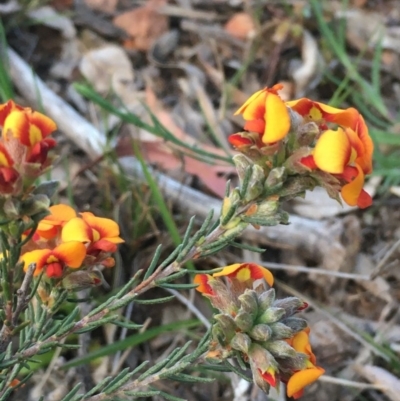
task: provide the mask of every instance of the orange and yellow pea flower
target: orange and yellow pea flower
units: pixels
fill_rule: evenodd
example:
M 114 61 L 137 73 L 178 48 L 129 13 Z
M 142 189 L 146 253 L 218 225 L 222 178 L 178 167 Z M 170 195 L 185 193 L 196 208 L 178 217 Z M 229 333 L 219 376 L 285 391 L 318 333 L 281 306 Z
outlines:
M 245 282 L 251 280 L 253 281 L 264 278 L 267 283 L 272 287 L 274 280 L 274 278 L 271 272 L 267 269 L 261 266 L 254 263 L 237 263 L 225 267 L 219 272 L 213 274 L 213 277 L 218 277 L 225 276 L 232 279 L 233 278 L 241 282 Z
M 47 239 L 51 239 L 55 237 L 59 232 L 60 228 L 67 222 L 73 218 L 77 215 L 74 209 L 68 205 L 62 204 L 52 205 L 49 209 L 50 214 L 42 219 L 39 223 L 35 235 L 34 239 L 37 240 L 41 238 Z
M 117 244 L 124 242 L 119 236 L 120 233 L 118 224 L 110 219 L 97 217 L 89 212 L 81 213 L 81 217 L 75 217 L 68 221 L 62 229 L 61 235 L 62 241 L 79 241 L 85 243 L 89 243 L 88 250 L 88 254 L 94 253 L 102 251 L 107 252 L 115 252 L 117 248 Z
M 292 339 L 288 340 L 289 344 L 298 352 L 304 353 L 307 357 L 306 365 L 304 369 L 296 372 L 289 378 L 287 385 L 287 395 L 296 399 L 302 396 L 304 387 L 316 381 L 319 377 L 325 373 L 324 369 L 316 365 L 316 358 L 312 351 L 309 341 L 309 329 L 305 329 L 295 335 Z
M 357 205 L 361 208 L 369 207 L 372 203 L 372 198 L 363 190 L 364 180 L 364 173 L 369 170 L 364 171 L 360 163 L 364 166 L 367 166 L 365 149 L 363 145 L 352 129 L 339 127 L 337 130 L 328 130 L 323 133 L 317 142 L 313 152 L 313 157 L 316 167 L 325 172 L 337 175 L 348 183 L 342 187 L 341 193 L 345 202 L 351 206 Z
M 22 108 L 11 100 L 5 104 L 0 105 L 0 124 L 3 128 L 3 137 L 7 140 L 9 134 L 18 139 L 25 146 L 30 147 L 40 142 L 57 129 L 57 127 L 53 120 L 41 113 L 34 111 L 30 108 Z
M 270 88 L 265 88 L 255 93 L 236 111 L 235 115 L 241 114 L 246 122 L 244 126 L 245 130 L 257 133 L 261 135 L 261 139 L 264 144 L 268 144 L 277 142 L 283 139 L 289 133 L 291 124 L 289 112 L 285 104 L 277 92 L 283 87 L 280 83 Z M 234 134 L 230 140 L 234 145 L 239 143 L 240 139 Z M 248 144 L 250 140 L 243 138 L 244 144 Z
M 212 275 L 204 274 L 199 274 L 194 277 L 194 283 L 198 284 L 197 291 L 202 293 L 202 294 L 211 296 L 215 295 L 211 285 L 209 283 L 219 277 L 227 277 L 230 279 L 235 279 L 242 283 L 258 280 L 263 278 L 272 287 L 274 280 L 274 278 L 271 272 L 267 269 L 254 263 L 237 263 L 225 267 L 220 271 Z
M 24 262 L 24 270 L 26 271 L 31 263 L 36 263 L 36 268 L 34 272 L 34 276 L 39 275 L 43 269 L 46 269 L 46 275 L 50 278 L 58 278 L 62 277 L 65 267 L 76 268 L 81 267 L 86 255 L 86 247 L 81 242 L 75 241 L 69 241 L 71 242 L 66 242 L 59 245 L 52 250 L 48 249 L 40 249 L 27 252 L 21 256 L 21 261 Z
M 357 151 L 357 164 L 361 166 L 364 174 L 368 174 L 372 172 L 373 141 L 369 135 L 367 126 L 361 114 L 355 108 L 339 109 L 305 98 L 303 98 L 285 103 L 291 108 L 305 118 L 306 120 L 315 122 L 324 129 L 328 129 L 326 123 L 329 122 L 340 126 L 347 131 L 347 135 L 352 145 Z

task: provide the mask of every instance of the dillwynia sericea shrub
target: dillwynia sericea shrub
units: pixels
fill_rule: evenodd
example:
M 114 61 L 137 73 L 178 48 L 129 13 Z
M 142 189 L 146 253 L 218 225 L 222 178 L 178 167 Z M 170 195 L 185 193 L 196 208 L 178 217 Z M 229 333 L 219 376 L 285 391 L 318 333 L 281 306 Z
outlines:
M 228 139 L 238 153 L 233 158 L 239 178 L 239 186 L 233 190 L 228 183 L 217 225 L 211 212 L 198 231 L 193 233 L 193 218 L 190 222 L 182 242 L 164 261 L 160 261 L 161 246 L 157 250 L 148 268 L 135 274 L 124 287 L 82 317 L 78 306 L 62 319 L 57 313 L 76 291 L 103 284 L 102 270 L 114 267 L 113 254 L 122 240 L 117 222 L 85 212 L 81 213 L 64 204 L 51 205 L 51 197 L 58 187 L 56 182 L 37 183 L 37 179 L 53 166 L 55 141 L 50 135 L 57 127 L 51 119 L 30 108 L 24 108 L 10 101 L 0 106 L 0 240 L 1 248 L 0 271 L 0 401 L 6 400 L 30 380 L 29 363 L 38 355 L 53 351 L 57 347 L 72 349 L 79 347 L 75 337 L 109 323 L 135 330 L 141 326 L 122 317 L 120 310 L 131 302 L 143 302 L 139 296 L 154 286 L 188 291 L 194 288 L 209 300 L 215 311 L 210 329 L 194 349 L 189 343 L 172 351 L 168 357 L 149 368 L 143 363 L 131 372 L 126 368 L 114 377 L 106 377 L 88 392 L 83 391 L 79 383 L 64 397 L 64 401 L 133 399 L 158 395 L 171 401 L 180 399 L 153 386 L 156 381 L 163 379 L 205 383 L 214 379 L 190 375 L 190 368 L 199 364 L 212 370 L 231 371 L 254 383 L 264 392 L 285 382 L 288 396 L 299 399 L 305 386 L 315 382 L 325 371 L 317 363 L 309 341 L 310 330 L 305 319 L 295 316 L 308 305 L 297 297 L 277 299 L 273 288 L 274 278 L 270 271 L 254 263 L 239 263 L 207 271 L 188 271 L 183 267 L 186 263 L 215 253 L 229 245 L 250 225 L 255 227 L 288 224 L 288 215 L 281 208 L 284 201 L 303 195 L 317 186 L 324 187 L 331 198 L 362 208 L 370 206 L 373 200 L 363 189 L 365 175 L 371 173 L 373 145 L 363 118 L 355 108 L 338 109 L 306 98 L 285 102 L 279 96 L 279 84 L 254 93 L 237 112 L 245 119 L 244 131 L 233 134 Z M 188 274 L 195 274 L 191 284 L 172 282 Z M 156 303 L 168 301 L 171 297 L 145 301 Z

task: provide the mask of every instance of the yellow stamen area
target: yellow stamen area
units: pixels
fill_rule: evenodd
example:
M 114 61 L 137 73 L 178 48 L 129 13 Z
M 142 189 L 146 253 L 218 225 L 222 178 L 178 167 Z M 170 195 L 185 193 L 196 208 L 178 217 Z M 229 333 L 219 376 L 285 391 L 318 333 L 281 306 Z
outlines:
M 249 268 L 240 268 L 236 275 L 236 279 L 241 282 L 245 282 L 250 279 L 251 279 L 251 272 Z
M 50 264 L 51 263 L 60 261 L 58 259 L 58 258 L 53 255 L 50 255 L 46 260 L 46 264 Z
M 308 116 L 311 121 L 317 122 L 322 120 L 323 118 L 323 116 L 321 112 L 317 107 L 313 106 L 310 110 L 309 112 L 309 116 Z
M 5 155 L 4 153 L 0 152 L 0 166 L 7 167 L 9 167 L 9 163 L 8 159 Z
M 29 130 L 29 141 L 31 145 L 34 145 L 42 140 L 43 138 L 41 130 L 36 126 L 34 125 L 30 125 Z
M 92 228 L 93 242 L 94 242 L 98 241 L 101 237 L 100 233 L 96 230 Z

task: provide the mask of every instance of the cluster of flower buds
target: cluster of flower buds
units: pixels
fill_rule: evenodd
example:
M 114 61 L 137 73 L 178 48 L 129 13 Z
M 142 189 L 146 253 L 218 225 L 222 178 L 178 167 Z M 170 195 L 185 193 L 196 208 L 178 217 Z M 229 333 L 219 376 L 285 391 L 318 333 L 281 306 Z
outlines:
M 218 363 L 234 356 L 251 368 L 254 382 L 268 394 L 270 386 L 277 387 L 280 381 L 286 383 L 288 397 L 299 398 L 303 393 L 303 388 L 316 380 L 324 373 L 324 369 L 316 365 L 316 359 L 309 342 L 309 330 L 306 320 L 293 316 L 298 312 L 306 308 L 307 304 L 295 297 L 276 299 L 274 288 L 266 289 L 264 280 L 272 287 L 273 277 L 270 271 L 256 264 L 250 263 L 229 265 L 213 275 L 201 274 L 196 275 L 194 281 L 198 285 L 197 290 L 207 297 L 218 312 L 214 317 L 210 346 L 207 359 Z
M 340 201 L 339 193 L 348 205 L 363 208 L 370 206 L 372 202 L 370 195 L 363 189 L 365 175 L 372 173 L 372 163 L 373 143 L 368 133 L 368 129 L 363 118 L 355 108 L 339 109 L 304 98 L 287 102 L 281 99 L 278 92 L 282 87 L 279 83 L 271 88 L 265 88 L 252 95 L 236 113 L 242 115 L 245 121 L 244 132 L 235 133 L 229 137 L 229 141 L 237 150 L 245 155 L 256 165 L 260 167 L 270 182 L 265 183 L 267 190 L 273 188 L 279 197 L 293 197 L 319 186 L 323 186 L 331 197 Z M 242 169 L 243 160 L 236 162 L 238 170 Z
M 43 270 L 47 281 L 60 283 L 61 287 L 74 290 L 96 286 L 102 283 L 102 276 L 98 266 L 113 267 L 115 263 L 114 258 L 110 255 L 117 250 L 117 244 L 124 242 L 120 237 L 118 224 L 112 220 L 95 216 L 89 212 L 77 214 L 74 209 L 67 205 L 59 204 L 49 208 L 50 214 L 41 220 L 30 241 L 24 246 L 21 260 L 24 264 L 25 272 L 30 264 L 35 263 L 34 277 L 40 275 Z
M 53 159 L 48 153 L 56 144 L 55 140 L 48 136 L 58 128 L 53 120 L 42 114 L 29 108 L 24 108 L 16 104 L 11 100 L 4 104 L 0 104 L 0 126 L 2 129 L 2 133 L 0 141 L 0 193 L 3 195 L 19 195 L 25 191 L 34 181 L 38 177 L 49 167 Z

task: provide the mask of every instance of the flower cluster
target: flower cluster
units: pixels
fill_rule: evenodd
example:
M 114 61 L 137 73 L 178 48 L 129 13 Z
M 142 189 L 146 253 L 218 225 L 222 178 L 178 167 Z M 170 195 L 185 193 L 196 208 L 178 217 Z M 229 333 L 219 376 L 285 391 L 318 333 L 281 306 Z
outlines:
M 11 100 L 4 104 L 0 104 L 0 126 L 2 129 L 2 133 L 0 141 L 0 192 L 5 195 L 19 195 L 51 164 L 53 158 L 48 156 L 48 151 L 56 145 L 56 141 L 48 136 L 57 129 L 56 124 L 48 117 L 30 108 L 24 108 L 16 104 Z
M 77 215 L 74 209 L 67 205 L 59 204 L 49 208 L 50 214 L 41 220 L 30 241 L 25 245 L 21 260 L 24 264 L 25 272 L 30 264 L 35 263 L 34 276 L 38 276 L 43 270 L 47 279 L 58 279 L 63 287 L 71 289 L 76 289 L 81 287 L 97 285 L 101 283 L 102 279 L 101 275 L 97 268 L 100 266 L 113 267 L 116 261 L 109 255 L 117 250 L 117 244 L 124 242 L 119 235 L 119 227 L 117 223 L 109 219 L 97 217 L 88 211 Z
M 283 87 L 276 84 L 273 88 L 265 88 L 253 94 L 235 114 L 242 114 L 245 121 L 244 132 L 236 133 L 229 137 L 230 143 L 264 169 L 267 176 L 273 168 L 284 168 L 287 177 L 304 176 L 312 177 L 315 185 L 323 186 L 331 197 L 338 199 L 339 191 L 346 204 L 363 208 L 370 206 L 372 202 L 370 195 L 363 190 L 365 175 L 372 173 L 372 163 L 373 143 L 368 133 L 368 129 L 361 114 L 355 108 L 339 109 L 305 98 L 284 103 L 277 92 Z M 306 189 L 313 189 L 310 184 Z
M 207 358 L 217 363 L 235 356 L 251 368 L 254 382 L 264 391 L 268 393 L 270 386 L 277 387 L 280 381 L 287 383 L 287 395 L 298 399 L 303 394 L 303 388 L 318 379 L 325 371 L 317 365 L 309 341 L 309 329 L 305 320 L 293 316 L 298 312 L 306 308 L 307 304 L 294 296 L 276 300 L 274 288 L 266 289 L 262 280 L 264 280 L 272 287 L 274 279 L 270 271 L 252 262 L 227 266 L 214 275 L 200 274 L 196 275 L 194 281 L 198 285 L 197 290 L 207 297 L 219 313 L 213 316 L 215 320 L 212 330 L 212 338 Z

